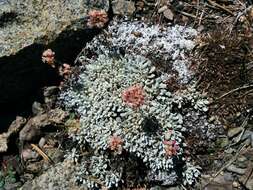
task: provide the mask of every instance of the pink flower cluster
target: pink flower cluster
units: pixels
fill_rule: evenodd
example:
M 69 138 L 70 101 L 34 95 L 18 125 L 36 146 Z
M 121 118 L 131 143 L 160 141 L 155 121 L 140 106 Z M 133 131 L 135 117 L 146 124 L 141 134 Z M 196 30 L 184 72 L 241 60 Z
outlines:
M 43 62 L 48 64 L 53 67 L 55 67 L 54 63 L 55 61 L 55 52 L 54 52 L 50 49 L 48 49 L 44 51 L 42 55 L 42 60 Z
M 162 143 L 165 145 L 165 149 L 166 155 L 170 157 L 172 156 L 176 156 L 179 149 L 179 147 L 176 141 L 177 140 L 168 141 L 166 140 Z
M 134 108 L 137 108 L 144 104 L 144 98 L 145 100 L 144 92 L 143 88 L 139 85 L 135 85 L 133 86 L 132 86 L 128 88 L 122 92 L 122 98 L 125 103 L 130 106 Z
M 110 150 L 114 151 L 118 154 L 121 154 L 123 149 L 122 144 L 123 146 L 123 140 L 119 137 L 115 135 L 111 136 L 113 137 L 110 137 L 109 142 L 109 146 Z
M 103 28 L 108 21 L 109 21 L 107 13 L 103 10 L 93 10 L 89 12 L 89 18 L 87 23 L 88 27 L 92 28 L 96 27 L 97 28 Z
M 59 69 L 59 74 L 65 78 L 65 79 L 68 78 L 68 77 L 71 73 L 71 66 L 68 64 L 64 63 Z

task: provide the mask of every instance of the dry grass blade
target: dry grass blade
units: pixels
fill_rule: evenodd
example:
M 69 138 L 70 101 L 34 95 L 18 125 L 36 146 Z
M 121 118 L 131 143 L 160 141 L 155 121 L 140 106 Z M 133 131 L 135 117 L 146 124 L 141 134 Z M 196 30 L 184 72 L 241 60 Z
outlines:
M 53 160 L 48 157 L 39 147 L 34 144 L 31 144 L 32 148 L 36 151 L 37 151 L 37 153 L 41 155 L 45 161 L 49 163 L 54 164 Z
M 244 182 L 243 183 L 245 186 L 247 184 L 248 180 L 252 177 L 253 171 L 253 167 L 252 167 L 249 174 L 246 178 Z
M 232 15 L 233 17 L 234 15 L 235 14 L 226 8 L 215 2 L 211 0 L 208 0 L 209 3 L 214 6 L 219 8 Z
M 182 14 L 182 15 L 196 19 L 198 19 L 197 16 L 194 15 L 183 11 L 177 11 L 177 12 Z
M 242 90 L 248 89 L 249 88 L 253 88 L 253 85 L 246 85 L 241 87 L 240 87 L 232 90 L 224 94 L 216 99 L 217 100 L 224 98 L 224 97 L 229 95 L 235 92 Z
M 237 152 L 224 166 L 217 172 L 213 175 L 213 176 L 205 186 L 204 188 L 217 177 L 220 173 L 234 162 L 238 157 L 244 149 L 246 146 L 246 144 L 242 145 L 244 146 L 241 146 Z

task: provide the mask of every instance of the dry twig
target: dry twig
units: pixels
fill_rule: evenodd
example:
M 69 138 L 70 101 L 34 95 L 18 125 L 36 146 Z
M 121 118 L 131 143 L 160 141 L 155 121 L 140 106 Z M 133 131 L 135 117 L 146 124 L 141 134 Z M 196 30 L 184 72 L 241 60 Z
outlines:
M 252 167 L 249 174 L 243 183 L 245 185 L 247 185 L 248 180 L 250 179 L 253 173 L 253 167 Z
M 234 13 L 229 10 L 225 7 L 211 0 L 207 0 L 209 3 L 215 7 L 217 7 L 232 15 L 233 17 L 234 15 Z
M 40 154 L 43 158 L 43 159 L 49 163 L 54 164 L 53 160 L 48 157 L 39 147 L 34 144 L 31 144 L 32 148 L 38 152 L 38 154 Z
M 246 144 L 245 144 L 240 148 L 239 149 L 235 155 L 223 166 L 220 170 L 217 170 L 219 171 L 215 173 L 212 178 L 211 177 L 209 181 L 204 187 L 204 188 L 217 177 L 220 173 L 234 162 L 241 153 L 242 151 L 246 146 Z
M 194 15 L 183 11 L 176 11 L 178 12 L 185 16 L 195 18 L 193 19 L 198 19 L 197 16 Z
M 243 90 L 250 88 L 253 88 L 253 85 L 244 85 L 246 86 L 239 87 L 228 92 L 219 97 L 214 101 L 216 101 L 225 97 L 226 96 L 227 96 L 233 93 L 238 91 Z
M 235 145 L 241 141 L 244 134 L 246 130 L 246 127 L 248 123 L 249 117 L 249 115 L 247 115 L 240 127 L 244 128 L 243 129 L 238 138 L 234 143 L 230 145 L 230 147 Z

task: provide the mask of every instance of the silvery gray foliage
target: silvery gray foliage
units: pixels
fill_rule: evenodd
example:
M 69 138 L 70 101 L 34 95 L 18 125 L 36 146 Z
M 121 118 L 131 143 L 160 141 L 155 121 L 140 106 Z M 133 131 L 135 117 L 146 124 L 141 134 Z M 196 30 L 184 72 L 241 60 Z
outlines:
M 76 176 L 76 180 L 91 189 L 94 187 L 98 187 L 102 184 L 107 187 L 111 187 L 113 186 L 118 187 L 119 183 L 123 180 L 121 179 L 122 175 L 122 167 L 119 165 L 109 170 L 108 169 L 112 164 L 110 158 L 109 160 L 106 154 L 105 155 L 101 154 L 103 155 L 95 155 L 89 158 L 84 161 L 83 162 L 77 170 Z M 91 177 L 94 176 L 96 177 Z
M 87 44 L 86 49 L 89 49 L 98 54 L 111 54 L 113 49 L 113 51 L 118 54 L 121 53 L 137 54 L 142 55 L 145 57 L 152 57 L 152 59 L 163 60 L 167 66 L 171 66 L 174 70 L 178 72 L 179 81 L 182 83 L 186 83 L 192 78 L 192 73 L 189 68 L 190 66 L 190 62 L 187 58 L 187 53 L 194 48 L 195 44 L 192 39 L 197 35 L 197 31 L 193 28 L 181 26 L 177 25 L 172 27 L 162 27 L 158 25 L 149 25 L 140 21 L 130 22 L 126 21 L 121 22 L 115 21 L 108 27 L 108 32 L 111 36 L 105 44 L 105 38 L 104 34 L 96 38 L 90 43 Z M 84 57 L 80 57 L 81 61 Z M 108 43 L 110 46 L 108 49 Z
M 107 158 L 110 152 L 108 140 L 114 135 L 120 136 L 123 141 L 123 150 L 133 154 L 143 161 L 150 171 L 158 176 L 175 173 L 176 165 L 171 157 L 167 156 L 165 150 L 164 140 L 171 141 L 175 140 L 179 147 L 175 156 L 184 161 L 183 155 L 184 139 L 182 132 L 187 130 L 183 126 L 183 116 L 179 113 L 172 113 L 173 102 L 177 102 L 178 108 L 184 102 L 188 102 L 197 110 L 201 112 L 206 111 L 208 102 L 204 99 L 200 99 L 200 95 L 195 92 L 188 95 L 173 94 L 166 89 L 167 87 L 165 83 L 168 77 L 166 74 L 157 74 L 156 69 L 148 59 L 142 56 L 126 54 L 124 57 L 116 58 L 101 54 L 95 59 L 86 59 L 86 64 L 78 78 L 79 89 L 71 87 L 61 94 L 61 100 L 67 108 L 72 109 L 74 108 L 80 116 L 81 128 L 78 134 L 72 134 L 73 139 L 81 145 L 87 143 L 95 151 L 90 163 L 89 167 L 83 167 L 77 174 L 77 180 L 87 183 L 88 177 L 81 177 L 85 175 L 92 175 L 109 188 L 115 186 L 117 187 L 119 182 L 123 182 L 121 178 L 122 171 L 114 172 L 110 171 L 118 167 L 121 168 L 120 164 L 114 168 L 108 169 L 106 163 L 113 163 Z M 137 84 L 142 86 L 145 93 L 145 103 L 139 108 L 134 109 L 126 104 L 122 99 L 122 93 L 125 89 Z M 150 133 L 144 130 L 145 125 L 153 125 L 154 130 Z M 189 182 L 194 182 L 199 173 L 195 172 L 192 178 Z M 95 182 L 91 180 L 89 186 L 95 185 Z M 163 177 L 162 179 L 170 180 L 170 178 Z M 173 132 L 168 134 L 169 129 Z M 186 177 L 191 176 L 187 173 Z M 183 169 L 187 171 L 187 167 Z
M 194 179 L 198 177 L 200 175 L 200 171 L 195 166 L 191 165 L 192 164 L 188 162 L 187 164 L 186 162 L 186 168 L 187 168 L 183 174 L 184 178 L 183 183 L 185 185 L 189 184 L 187 185 L 191 185 L 196 182 L 195 181 Z
M 193 184 L 200 174 L 198 168 L 192 165 L 184 156 L 184 135 L 190 126 L 184 125 L 184 114 L 180 111 L 186 105 L 197 113 L 204 113 L 208 110 L 207 106 L 208 101 L 197 92 L 193 86 L 179 93 L 168 92 L 166 81 L 172 76 L 162 72 L 155 67 L 150 56 L 158 59 L 163 58 L 166 64 L 171 64 L 178 71 L 181 82 L 187 82 L 191 73 L 188 69 L 189 63 L 185 53 L 193 48 L 195 44 L 191 40 L 196 34 L 196 30 L 179 26 L 164 28 L 157 26 L 152 26 L 139 22 L 125 22 L 119 23 L 115 21 L 108 29 L 109 36 L 105 34 L 99 36 L 87 44 L 84 53 L 78 58 L 81 63 L 80 73 L 60 95 L 60 101 L 68 110 L 73 110 L 80 115 L 81 128 L 78 132 L 70 134 L 77 146 L 66 156 L 74 161 L 81 162 L 81 167 L 76 168 L 76 180 L 87 185 L 91 188 L 102 184 L 108 188 L 117 186 L 125 182 L 122 175 L 127 164 L 126 157 L 132 157 L 137 158 L 144 163 L 147 169 L 146 174 L 146 180 L 153 181 L 158 181 L 166 185 L 170 185 L 179 181 L 177 171 L 183 171 L 184 184 Z M 122 92 L 135 85 L 139 85 L 144 90 L 144 104 L 135 109 L 122 100 Z M 118 152 L 110 149 L 110 140 L 112 136 L 116 136 L 123 140 L 122 148 L 124 152 Z M 176 142 L 178 150 L 172 155 L 168 155 L 165 141 Z M 86 144 L 94 151 L 92 156 L 82 158 L 80 151 Z

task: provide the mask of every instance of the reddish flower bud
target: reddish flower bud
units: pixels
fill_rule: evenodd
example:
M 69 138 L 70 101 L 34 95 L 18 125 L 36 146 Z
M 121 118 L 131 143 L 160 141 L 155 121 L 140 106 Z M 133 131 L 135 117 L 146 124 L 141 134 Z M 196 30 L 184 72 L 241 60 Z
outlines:
M 65 78 L 69 78 L 67 77 L 71 74 L 72 70 L 71 72 L 71 66 L 68 64 L 64 63 L 60 68 L 59 66 L 59 72 L 60 76 L 63 76 Z
M 87 22 L 88 27 L 92 28 L 96 27 L 97 28 L 103 28 L 108 21 L 109 20 L 108 17 L 107 13 L 103 10 L 93 10 L 89 12 L 89 16 L 88 23 Z
M 110 150 L 117 152 L 119 154 L 123 153 L 122 152 L 122 148 L 123 140 L 119 137 L 115 135 L 113 135 L 109 140 L 109 146 Z
M 42 60 L 43 62 L 48 64 L 53 67 L 55 67 L 54 63 L 55 59 L 55 53 L 50 49 L 48 49 L 44 51 L 42 55 Z
M 176 156 L 179 149 L 179 147 L 176 141 L 177 140 L 173 140 L 171 141 L 164 141 L 163 144 L 165 144 L 165 149 L 166 155 L 170 157 L 172 156 Z
M 144 104 L 144 98 L 145 100 L 144 91 L 142 87 L 138 85 L 133 85 L 135 86 L 132 86 L 123 91 L 122 96 L 123 101 L 128 105 L 134 108 L 137 108 Z

